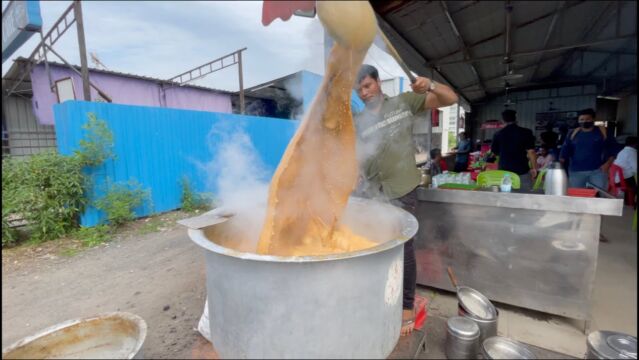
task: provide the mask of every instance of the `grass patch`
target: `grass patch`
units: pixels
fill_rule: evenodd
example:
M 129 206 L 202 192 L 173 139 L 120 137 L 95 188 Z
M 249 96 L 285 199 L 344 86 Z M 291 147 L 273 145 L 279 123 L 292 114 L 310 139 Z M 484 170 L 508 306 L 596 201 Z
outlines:
M 80 250 L 76 248 L 69 248 L 62 250 L 60 253 L 61 256 L 66 257 L 72 257 L 76 255 L 80 252 Z
M 105 225 L 100 225 L 92 227 L 82 227 L 76 231 L 73 235 L 74 239 L 80 240 L 85 247 L 93 247 L 101 244 L 106 242 L 110 240 L 111 230 L 109 226 Z
M 163 222 L 160 217 L 156 217 L 154 218 L 150 218 L 141 225 L 137 232 L 138 235 L 143 235 L 159 231 L 159 227 L 163 224 Z

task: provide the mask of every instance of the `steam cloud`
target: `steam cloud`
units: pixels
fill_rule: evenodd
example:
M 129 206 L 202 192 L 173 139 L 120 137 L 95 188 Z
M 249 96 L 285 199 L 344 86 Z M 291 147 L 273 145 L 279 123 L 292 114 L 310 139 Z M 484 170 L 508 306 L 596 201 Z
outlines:
M 207 176 L 207 189 L 213 189 L 221 203 L 221 207 L 234 214 L 232 223 L 242 226 L 246 238 L 253 240 L 257 243 L 263 225 L 267 201 L 269 181 L 269 173 L 259 156 L 248 135 L 243 129 L 241 122 L 231 121 L 219 123 L 213 126 L 207 136 L 207 143 L 210 151 L 213 156 L 212 160 L 202 167 Z

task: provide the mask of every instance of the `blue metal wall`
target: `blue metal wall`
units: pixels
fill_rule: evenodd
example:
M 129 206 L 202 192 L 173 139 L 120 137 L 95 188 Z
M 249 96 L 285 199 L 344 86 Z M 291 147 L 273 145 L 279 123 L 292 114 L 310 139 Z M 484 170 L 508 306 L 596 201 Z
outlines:
M 95 113 L 99 119 L 104 120 L 114 135 L 114 149 L 116 158 L 91 171 L 95 192 L 89 196 L 95 198 L 104 194 L 107 179 L 111 182 L 126 182 L 133 178 L 152 193 L 152 207 L 147 204 L 136 212 L 140 217 L 156 212 L 170 211 L 180 207 L 181 188 L 180 181 L 186 175 L 190 180 L 196 192 L 215 192 L 215 189 L 207 189 L 206 176 L 195 164 L 210 162 L 213 156 L 209 147 L 211 128 L 224 122 L 240 128 L 249 136 L 271 177 L 300 121 L 207 112 L 77 101 L 70 101 L 54 106 L 56 136 L 59 153 L 68 155 L 78 148 L 80 139 L 85 135 L 81 126 L 87 122 L 87 113 Z M 105 215 L 90 206 L 81 217 L 81 226 L 95 226 Z

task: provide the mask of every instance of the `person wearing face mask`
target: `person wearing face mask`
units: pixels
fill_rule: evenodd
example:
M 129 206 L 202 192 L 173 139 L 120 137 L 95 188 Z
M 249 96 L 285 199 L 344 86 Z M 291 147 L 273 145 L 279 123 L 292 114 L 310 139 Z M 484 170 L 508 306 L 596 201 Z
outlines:
M 589 108 L 579 112 L 578 119 L 579 127 L 571 131 L 567 137 L 561 149 L 560 156 L 560 160 L 564 165 L 568 160 L 569 166 L 569 187 L 578 188 L 585 188 L 587 182 L 606 190 L 607 186 L 608 170 L 614 159 L 614 139 L 607 137 L 605 129 L 601 127 L 595 127 L 594 123 L 595 119 L 595 111 Z

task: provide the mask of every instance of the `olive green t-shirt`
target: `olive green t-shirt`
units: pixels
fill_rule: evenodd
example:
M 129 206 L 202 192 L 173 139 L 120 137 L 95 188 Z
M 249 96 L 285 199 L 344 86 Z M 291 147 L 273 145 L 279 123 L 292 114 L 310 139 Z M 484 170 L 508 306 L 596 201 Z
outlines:
M 395 199 L 405 195 L 414 189 L 420 183 L 421 175 L 416 166 L 415 157 L 416 150 L 413 140 L 412 130 L 415 119 L 414 115 L 423 111 L 426 95 L 407 92 L 394 97 L 385 96 L 380 111 L 376 114 L 366 109 L 354 116 L 356 130 L 358 135 L 357 150 L 360 167 L 360 172 L 366 179 L 370 187 L 381 190 L 387 199 Z

